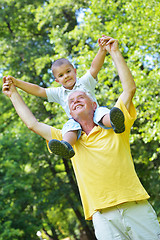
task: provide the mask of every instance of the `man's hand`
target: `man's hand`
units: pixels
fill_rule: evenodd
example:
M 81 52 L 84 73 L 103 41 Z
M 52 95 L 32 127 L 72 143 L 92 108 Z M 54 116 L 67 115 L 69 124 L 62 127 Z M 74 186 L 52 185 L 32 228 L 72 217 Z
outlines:
M 12 94 L 12 93 L 16 91 L 16 89 L 12 81 L 8 77 L 4 76 L 3 79 L 3 86 L 2 90 L 4 94 L 10 98 Z
M 118 40 L 108 36 L 104 35 L 102 35 L 102 38 L 98 39 L 98 43 L 100 47 L 101 46 L 104 50 L 104 48 L 111 54 L 114 50 L 114 52 L 119 50 L 118 41 Z
M 17 82 L 18 80 L 12 76 L 8 75 L 6 78 L 6 81 L 11 84 L 12 83 L 15 85 L 13 86 L 17 86 Z

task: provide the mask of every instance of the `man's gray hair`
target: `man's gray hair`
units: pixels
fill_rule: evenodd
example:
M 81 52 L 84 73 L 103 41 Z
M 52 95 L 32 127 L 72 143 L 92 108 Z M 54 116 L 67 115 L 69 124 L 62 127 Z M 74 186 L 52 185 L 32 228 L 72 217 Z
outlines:
M 94 98 L 89 92 L 84 90 L 85 89 L 77 89 L 79 90 L 74 90 L 69 93 L 67 100 L 68 101 L 70 96 L 75 92 L 83 92 L 94 102 L 96 102 Z

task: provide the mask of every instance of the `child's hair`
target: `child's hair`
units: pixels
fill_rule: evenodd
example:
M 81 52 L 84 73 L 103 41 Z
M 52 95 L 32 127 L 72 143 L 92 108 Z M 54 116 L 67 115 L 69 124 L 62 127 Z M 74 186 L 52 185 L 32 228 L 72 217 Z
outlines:
M 67 64 L 74 68 L 70 61 L 69 60 L 64 58 L 59 58 L 61 59 L 58 59 L 52 63 L 52 65 L 51 69 L 54 76 L 54 70 L 58 67 L 64 64 Z

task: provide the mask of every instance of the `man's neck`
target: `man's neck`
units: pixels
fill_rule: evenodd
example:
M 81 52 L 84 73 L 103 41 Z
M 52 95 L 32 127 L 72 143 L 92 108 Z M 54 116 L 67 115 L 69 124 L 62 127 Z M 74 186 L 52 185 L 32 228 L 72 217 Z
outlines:
M 89 122 L 85 120 L 80 122 L 79 122 L 81 126 L 83 131 L 88 135 L 96 125 L 93 121 L 91 122 Z

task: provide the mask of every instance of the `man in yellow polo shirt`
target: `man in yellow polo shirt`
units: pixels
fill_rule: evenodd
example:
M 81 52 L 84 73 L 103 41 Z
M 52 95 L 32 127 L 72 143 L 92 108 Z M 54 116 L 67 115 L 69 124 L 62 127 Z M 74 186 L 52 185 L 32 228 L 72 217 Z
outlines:
M 115 134 L 113 129 L 107 130 L 98 126 L 92 121 L 95 105 L 91 98 L 82 91 L 76 91 L 70 95 L 69 100 L 70 109 L 73 117 L 80 122 L 83 129 L 82 135 L 75 145 L 74 148 L 76 154 L 71 160 L 77 180 L 86 220 L 93 220 L 96 236 L 98 240 L 130 239 L 135 240 L 149 240 L 154 239 L 158 240 L 160 236 L 160 229 L 156 214 L 147 200 L 149 196 L 140 182 L 135 170 L 130 150 L 129 138 L 130 130 L 136 117 L 136 112 L 132 102 L 131 102 L 128 110 L 122 101 L 123 95 L 120 96 L 115 106 L 123 111 L 125 118 L 125 131 L 121 134 Z M 55 139 L 61 140 L 62 136 L 60 131 L 54 128 L 51 128 L 52 138 Z
M 156 240 L 160 239 L 160 227 L 155 213 L 147 200 L 149 196 L 141 184 L 136 174 L 130 150 L 129 139 L 130 130 L 136 117 L 136 112 L 132 102 L 135 91 L 135 84 L 131 74 L 119 50 L 117 40 L 111 39 L 106 46 L 107 51 L 110 53 L 117 69 L 120 79 L 122 83 L 123 91 L 118 100 L 115 106 L 119 108 L 123 111 L 125 118 L 125 132 L 116 135 L 112 129 L 106 130 L 95 124 L 93 120 L 94 112 L 96 108 L 96 104 L 84 91 L 75 91 L 70 95 L 68 100 L 71 116 L 81 124 L 83 132 L 80 138 L 74 146 L 75 156 L 71 159 L 79 187 L 86 220 L 92 219 L 96 236 L 98 240 L 124 240 L 128 239 L 137 240 Z M 62 140 L 62 134 L 60 130 L 38 122 L 25 104 L 13 85 L 7 84 L 7 77 L 4 77 L 3 92 L 10 97 L 11 101 L 20 117 L 27 127 L 41 136 L 48 141 L 53 139 Z M 105 117 L 101 122 L 105 127 Z

